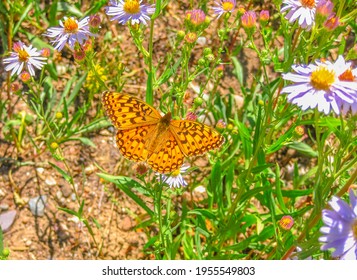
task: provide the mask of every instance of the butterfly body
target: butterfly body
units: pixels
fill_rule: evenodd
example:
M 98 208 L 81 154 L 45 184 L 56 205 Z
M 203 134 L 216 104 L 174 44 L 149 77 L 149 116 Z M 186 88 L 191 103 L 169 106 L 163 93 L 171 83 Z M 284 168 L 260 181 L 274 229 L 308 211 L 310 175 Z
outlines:
M 184 157 L 198 155 L 202 154 L 212 149 L 217 148 L 224 142 L 224 138 L 217 132 L 209 126 L 197 122 L 186 120 L 173 120 L 170 112 L 162 117 L 158 111 L 149 105 L 137 98 L 129 95 L 113 92 L 103 92 L 102 102 L 107 113 L 117 130 L 116 140 L 118 148 L 125 157 L 131 160 L 139 162 L 146 161 L 151 168 L 156 171 L 162 173 L 168 173 L 178 169 L 183 163 Z

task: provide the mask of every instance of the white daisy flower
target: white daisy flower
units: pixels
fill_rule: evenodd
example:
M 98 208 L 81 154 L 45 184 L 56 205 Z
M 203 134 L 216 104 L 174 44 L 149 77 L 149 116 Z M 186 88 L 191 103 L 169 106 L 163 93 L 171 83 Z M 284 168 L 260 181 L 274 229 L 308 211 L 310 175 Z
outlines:
M 21 41 L 14 44 L 13 49 L 15 51 L 10 53 L 10 57 L 4 59 L 3 61 L 5 65 L 5 71 L 11 71 L 11 76 L 18 75 L 22 72 L 25 67 L 32 77 L 35 75 L 35 69 L 33 68 L 41 69 L 46 63 L 47 58 L 42 56 L 40 52 L 35 48 L 31 46 L 33 45 L 28 46 L 24 45 Z
M 216 6 L 211 8 L 215 11 L 213 12 L 218 15 L 217 18 L 217 19 L 221 16 L 226 13 L 231 12 L 235 9 L 236 5 L 236 0 L 221 0 L 219 1 L 215 1 Z
M 182 186 L 184 187 L 188 185 L 186 181 L 184 179 L 182 175 L 182 174 L 186 172 L 189 167 L 188 165 L 183 165 L 178 169 L 174 171 L 168 176 L 164 174 L 157 174 L 158 176 L 158 180 L 161 180 L 162 182 L 167 184 L 171 187 L 178 188 Z
M 303 29 L 310 30 L 313 25 L 315 21 L 315 17 L 316 7 L 318 3 L 321 0 L 284 0 L 282 4 L 285 5 L 281 8 L 281 12 L 290 11 L 286 14 L 285 18 L 291 23 L 295 22 L 297 19 L 299 24 Z
M 77 42 L 81 45 L 91 37 L 96 36 L 90 32 L 89 27 L 89 17 L 86 17 L 79 21 L 73 17 L 67 18 L 65 16 L 63 22 L 59 21 L 61 27 L 54 27 L 48 28 L 47 32 L 44 35 L 51 38 L 55 38 L 51 42 L 56 50 L 61 51 L 67 42 L 68 42 L 70 48 L 73 50 L 76 42 Z
M 125 25 L 129 20 L 133 24 L 138 24 L 142 23 L 146 25 L 147 21 L 151 20 L 149 16 L 155 12 L 155 8 L 153 5 L 141 4 L 143 0 L 118 0 L 120 1 L 110 0 L 109 5 L 105 9 L 107 15 L 112 17 L 111 20 L 118 20 L 119 23 Z
M 282 93 L 288 93 L 287 100 L 292 103 L 298 105 L 303 110 L 312 109 L 317 108 L 321 112 L 322 112 L 328 115 L 331 109 L 338 115 L 342 111 L 357 102 L 356 86 L 356 82 L 348 81 L 341 79 L 342 75 L 346 70 L 346 66 L 343 62 L 345 62 L 340 59 L 334 63 L 317 61 L 316 64 L 302 65 L 304 66 L 294 65 L 292 67 L 294 73 L 283 74 L 283 79 L 294 82 L 294 84 L 287 86 L 282 89 Z

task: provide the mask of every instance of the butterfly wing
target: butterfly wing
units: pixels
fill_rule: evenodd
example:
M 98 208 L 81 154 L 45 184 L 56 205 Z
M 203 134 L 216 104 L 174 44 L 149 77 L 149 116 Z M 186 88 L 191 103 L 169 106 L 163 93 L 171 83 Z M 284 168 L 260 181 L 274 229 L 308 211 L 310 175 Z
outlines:
M 220 147 L 224 142 L 224 137 L 215 130 L 208 126 L 198 122 L 186 120 L 172 120 L 170 124 L 170 130 L 177 141 L 181 151 L 186 156 L 193 156 L 202 154 L 210 150 Z
M 135 127 L 131 129 L 121 130 L 117 130 L 116 141 L 117 145 L 119 149 L 123 156 L 129 159 L 137 162 L 146 161 L 149 153 L 146 147 L 146 143 L 148 135 L 155 129 L 156 125 L 145 126 Z
M 105 91 L 102 96 L 102 103 L 104 107 L 107 114 L 111 120 L 114 126 L 119 130 L 131 129 L 137 127 L 150 125 L 158 123 L 161 118 L 160 113 L 154 108 L 137 98 L 130 95 L 123 94 L 116 92 Z
M 175 138 L 171 132 L 168 130 L 159 137 L 161 138 L 160 145 L 156 146 L 156 150 L 151 153 L 148 158 L 147 161 L 150 167 L 154 170 L 160 173 L 169 173 L 176 170 L 182 166 L 184 158 L 184 156 Z

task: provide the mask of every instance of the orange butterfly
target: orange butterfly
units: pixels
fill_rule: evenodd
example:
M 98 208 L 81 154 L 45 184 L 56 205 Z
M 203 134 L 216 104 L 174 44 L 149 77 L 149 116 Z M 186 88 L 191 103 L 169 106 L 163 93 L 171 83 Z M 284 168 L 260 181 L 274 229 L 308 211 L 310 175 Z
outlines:
M 224 142 L 224 137 L 212 128 L 208 126 L 198 122 L 186 120 L 172 120 L 170 112 L 162 117 L 156 109 L 139 99 L 130 95 L 114 92 L 103 92 L 102 101 L 106 112 L 113 124 L 117 129 L 116 142 L 122 154 L 129 159 L 138 162 L 145 162 L 154 170 L 160 173 L 169 173 L 181 167 L 185 156 L 190 156 L 199 155 L 216 148 L 220 147 Z

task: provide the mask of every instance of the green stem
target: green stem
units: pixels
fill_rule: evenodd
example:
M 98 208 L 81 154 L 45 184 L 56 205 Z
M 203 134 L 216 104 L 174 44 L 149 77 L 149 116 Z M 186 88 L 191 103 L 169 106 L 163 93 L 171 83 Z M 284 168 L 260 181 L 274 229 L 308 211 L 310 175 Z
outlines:
M 147 84 L 146 95 L 146 101 L 149 105 L 153 105 L 153 74 L 154 76 L 153 69 L 153 44 L 154 26 L 154 22 L 153 18 L 150 22 L 150 28 L 149 47 L 149 52 L 148 63 L 149 71 Z

